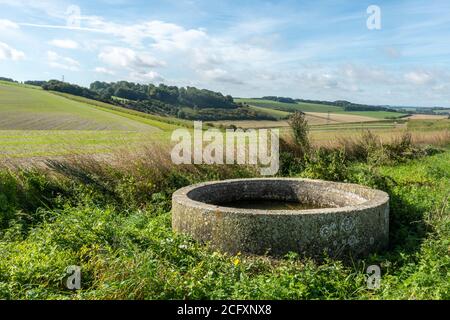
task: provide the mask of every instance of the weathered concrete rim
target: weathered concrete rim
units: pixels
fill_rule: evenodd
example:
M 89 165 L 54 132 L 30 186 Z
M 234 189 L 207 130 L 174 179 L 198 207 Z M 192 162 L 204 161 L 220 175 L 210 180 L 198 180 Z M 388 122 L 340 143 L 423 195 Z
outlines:
M 175 232 L 180 232 L 191 236 L 202 243 L 208 243 L 212 248 L 234 254 L 239 252 L 251 254 L 279 256 L 292 251 L 315 257 L 323 257 L 324 252 L 333 257 L 346 255 L 359 256 L 381 250 L 387 247 L 389 240 L 389 197 L 387 193 L 360 185 L 298 178 L 254 178 L 229 180 L 201 183 L 183 188 L 174 193 L 172 199 L 172 227 Z M 225 204 L 243 200 L 260 200 L 293 201 L 312 205 L 318 209 L 292 210 L 269 210 L 237 208 Z
M 251 178 L 249 179 L 234 179 L 214 181 L 200 183 L 188 186 L 178 190 L 173 194 L 172 199 L 174 202 L 181 203 L 185 206 L 202 209 L 213 212 L 219 211 L 223 213 L 232 214 L 277 215 L 296 215 L 300 214 L 304 215 L 308 214 L 327 215 L 331 213 L 336 214 L 354 212 L 384 205 L 389 199 L 389 195 L 383 191 L 356 184 L 344 183 L 310 179 L 302 178 Z M 364 201 L 359 204 L 345 206 L 334 208 L 326 208 L 299 210 L 272 210 L 246 209 L 227 207 L 207 203 L 195 200 L 189 196 L 192 191 L 197 189 L 220 184 L 257 182 L 260 181 L 308 182 L 323 186 L 346 186 L 346 188 L 353 186 L 357 190 L 366 190 L 372 194 L 371 198 Z M 343 197 L 350 194 L 363 198 L 357 193 L 341 190 Z

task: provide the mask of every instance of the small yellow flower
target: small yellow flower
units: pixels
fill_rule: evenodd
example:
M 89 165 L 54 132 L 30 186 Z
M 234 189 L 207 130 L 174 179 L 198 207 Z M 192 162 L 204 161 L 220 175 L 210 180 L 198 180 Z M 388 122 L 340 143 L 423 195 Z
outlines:
M 234 265 L 237 266 L 239 265 L 240 261 L 240 259 L 239 258 L 235 258 L 233 262 Z

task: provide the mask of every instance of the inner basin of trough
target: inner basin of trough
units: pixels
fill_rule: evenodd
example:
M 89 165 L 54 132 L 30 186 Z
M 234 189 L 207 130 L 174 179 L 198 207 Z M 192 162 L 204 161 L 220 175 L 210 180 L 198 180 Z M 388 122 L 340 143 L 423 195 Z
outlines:
M 269 200 L 265 199 L 261 200 L 255 199 L 246 199 L 244 200 L 231 201 L 227 202 L 215 203 L 215 205 L 232 208 L 245 209 L 268 210 L 304 210 L 313 209 L 330 208 L 331 206 L 317 204 L 311 203 L 302 203 L 293 201 L 275 200 Z

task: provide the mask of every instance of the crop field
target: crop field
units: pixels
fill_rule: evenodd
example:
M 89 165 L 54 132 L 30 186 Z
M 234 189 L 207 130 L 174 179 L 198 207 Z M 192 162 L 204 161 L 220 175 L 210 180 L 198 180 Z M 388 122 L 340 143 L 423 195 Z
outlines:
M 354 111 L 348 112 L 342 111 L 342 113 L 358 116 L 358 115 L 361 116 L 374 118 L 379 119 L 393 119 L 405 117 L 408 114 L 396 112 L 380 111 Z
M 321 104 L 299 102 L 297 103 L 284 103 L 276 101 L 257 99 L 237 99 L 234 101 L 249 104 L 247 105 L 258 107 L 260 110 L 263 109 L 282 111 L 290 113 L 297 111 L 301 111 L 307 113 L 321 113 L 340 114 L 340 113 L 351 116 L 352 115 L 366 118 L 377 119 L 400 118 L 405 116 L 406 114 L 397 112 L 377 111 L 344 111 L 343 107 Z M 350 120 L 345 122 L 351 122 Z
M 96 153 L 105 153 L 118 148 L 137 146 L 152 141 L 168 139 L 170 130 L 179 127 L 175 124 L 159 121 L 161 118 L 87 99 L 63 94 L 56 94 L 33 87 L 13 84 L 0 83 L 0 159 L 29 157 L 56 156 L 73 154 Z
M 271 116 L 277 119 L 282 119 L 288 117 L 290 114 L 290 112 L 283 111 L 279 110 L 261 107 L 255 106 L 256 105 L 251 105 L 250 108 L 260 113 L 263 113 Z
M 413 120 L 439 120 L 446 119 L 449 117 L 446 115 L 433 115 L 419 114 L 416 114 L 409 116 L 408 119 Z
M 139 131 L 135 132 L 131 131 L 89 130 L 0 130 L 0 160 L 4 160 L 9 158 L 21 158 L 61 156 L 79 154 L 98 154 L 109 153 L 120 148 L 137 148 L 142 145 L 156 141 L 160 141 L 169 137 L 163 132 L 151 133 Z
M 284 103 L 276 101 L 259 99 L 235 99 L 236 102 L 246 103 L 246 104 L 263 108 L 267 108 L 289 112 L 299 111 L 308 112 L 336 112 L 343 111 L 343 108 L 334 106 L 318 104 L 308 103 Z
M 312 128 L 332 130 L 350 127 L 367 128 L 378 127 L 382 126 L 388 128 L 394 127 L 396 125 L 391 121 L 381 122 L 375 118 L 368 117 L 350 114 L 337 114 L 333 113 L 327 114 L 315 112 L 306 112 L 306 118 L 309 124 Z M 270 120 L 241 120 L 237 121 L 216 121 L 211 123 L 224 126 L 234 125 L 243 129 L 256 128 L 285 128 L 290 126 L 287 120 L 270 121 Z
M 426 119 L 424 120 L 411 120 L 407 122 L 408 129 L 415 130 L 425 131 L 436 130 L 440 130 L 449 131 L 450 129 L 450 119 L 442 119 L 434 120 Z
M 83 103 L 67 99 L 42 90 L 26 88 L 18 86 L 0 84 L 0 130 L 16 129 L 31 130 L 109 130 L 132 131 L 158 131 L 158 128 L 109 112 L 92 107 Z

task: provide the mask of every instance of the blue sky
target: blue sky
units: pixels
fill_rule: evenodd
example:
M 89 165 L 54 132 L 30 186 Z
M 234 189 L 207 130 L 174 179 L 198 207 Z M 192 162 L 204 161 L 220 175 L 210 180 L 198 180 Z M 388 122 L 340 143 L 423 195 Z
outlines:
M 0 75 L 20 80 L 60 79 L 64 74 L 66 81 L 87 86 L 95 80 L 108 81 L 128 80 L 137 82 L 185 86 L 189 85 L 216 90 L 235 96 L 250 97 L 273 95 L 310 99 L 335 100 L 344 99 L 359 103 L 401 105 L 450 106 L 450 1 L 444 1 L 262 1 L 220 1 L 172 0 L 160 1 L 120 0 L 82 1 L 49 0 L 37 1 L 15 0 L 0 0 Z M 366 22 L 369 16 L 366 10 L 372 4 L 381 9 L 381 30 L 368 30 Z

